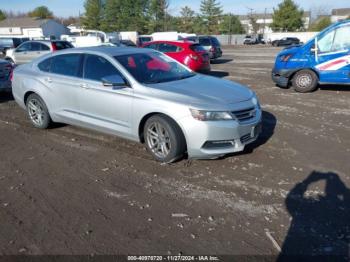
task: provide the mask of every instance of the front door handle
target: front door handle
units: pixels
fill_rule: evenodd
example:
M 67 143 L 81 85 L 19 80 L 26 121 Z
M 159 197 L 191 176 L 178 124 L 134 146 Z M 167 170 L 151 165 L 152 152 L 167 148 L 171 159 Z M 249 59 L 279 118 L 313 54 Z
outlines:
M 45 81 L 49 83 L 53 82 L 51 81 L 53 80 L 49 77 L 45 78 Z

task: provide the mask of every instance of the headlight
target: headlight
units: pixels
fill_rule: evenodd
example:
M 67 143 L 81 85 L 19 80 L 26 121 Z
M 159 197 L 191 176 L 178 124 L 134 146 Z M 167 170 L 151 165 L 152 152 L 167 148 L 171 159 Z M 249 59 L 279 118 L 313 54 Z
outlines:
M 288 62 L 289 60 L 292 56 L 292 54 L 285 54 L 287 55 L 283 55 L 280 57 L 280 61 L 284 62 Z
M 190 109 L 191 113 L 193 117 L 194 118 L 201 121 L 212 121 L 227 120 L 231 120 L 233 119 L 230 113 L 229 112 L 221 111 L 207 111 L 192 109 Z
M 260 105 L 259 101 L 255 93 L 254 94 L 251 100 L 254 105 L 255 106 L 259 108 L 260 109 L 261 108 Z

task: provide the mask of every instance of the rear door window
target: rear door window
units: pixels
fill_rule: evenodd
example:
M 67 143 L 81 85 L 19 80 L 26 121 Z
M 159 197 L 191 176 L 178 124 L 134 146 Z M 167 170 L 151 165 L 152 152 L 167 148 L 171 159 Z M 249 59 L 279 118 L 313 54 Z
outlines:
M 50 47 L 47 46 L 47 45 L 40 43 L 40 50 L 43 51 L 50 51 Z
M 177 46 L 172 44 L 162 43 L 160 44 L 159 45 L 158 51 L 159 49 L 159 51 L 164 53 L 171 52 L 178 52 L 182 49 L 181 48 Z
M 58 55 L 51 58 L 52 59 L 51 63 L 50 72 L 53 73 L 68 76 L 78 77 L 79 75 L 80 68 L 82 55 L 80 54 L 65 54 L 63 55 Z
M 39 69 L 44 72 L 50 72 L 51 60 L 53 59 L 49 58 L 39 63 L 38 66 Z
M 190 46 L 190 49 L 195 52 L 197 52 L 206 51 L 202 45 L 198 44 L 194 44 Z
M 31 44 L 30 51 L 40 51 L 41 49 L 41 43 L 36 42 L 32 42 Z
M 118 75 L 122 76 L 115 66 L 111 64 L 108 60 L 100 56 L 94 55 L 86 55 L 85 58 L 84 67 L 84 71 L 83 75 L 85 79 L 87 79 L 102 82 L 102 79 L 105 77 L 114 75 Z M 130 62 L 133 66 L 134 61 L 130 61 Z
M 156 50 L 158 49 L 158 44 L 150 44 L 144 47 L 147 48 L 148 48 Z

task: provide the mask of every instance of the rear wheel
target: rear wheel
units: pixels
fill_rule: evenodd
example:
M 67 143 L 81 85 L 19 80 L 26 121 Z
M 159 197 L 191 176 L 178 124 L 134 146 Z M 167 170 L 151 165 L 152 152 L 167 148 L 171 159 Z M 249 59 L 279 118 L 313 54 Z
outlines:
M 44 129 L 48 128 L 51 123 L 51 119 L 47 108 L 43 100 L 36 94 L 30 94 L 26 102 L 27 112 L 31 122 L 37 128 Z
M 294 76 L 292 80 L 292 84 L 296 92 L 307 93 L 305 92 L 310 92 L 314 91 L 317 87 L 318 83 L 318 78 L 316 74 L 316 73 L 311 70 L 305 69 L 306 70 L 301 70 L 297 72 Z
M 144 132 L 145 144 L 147 149 L 157 161 L 164 162 L 173 162 L 182 157 L 185 152 L 186 148 L 186 144 L 185 139 L 181 130 L 178 126 L 173 120 L 168 117 L 161 115 L 154 115 L 147 120 L 144 127 Z

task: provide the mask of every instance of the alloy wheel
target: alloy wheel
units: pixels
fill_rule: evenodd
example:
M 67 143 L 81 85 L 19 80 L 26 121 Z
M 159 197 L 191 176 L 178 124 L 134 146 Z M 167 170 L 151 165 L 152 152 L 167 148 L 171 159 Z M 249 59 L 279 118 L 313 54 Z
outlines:
M 34 98 L 29 101 L 28 102 L 28 110 L 31 121 L 36 125 L 41 126 L 43 123 L 46 116 L 45 110 L 43 108 L 43 104 L 42 106 L 41 102 Z
M 148 145 L 148 146 L 157 157 L 162 158 L 166 158 L 168 155 L 171 149 L 171 141 L 170 136 L 167 130 L 161 123 L 157 122 L 152 122 L 147 129 L 146 134 L 146 141 Z

